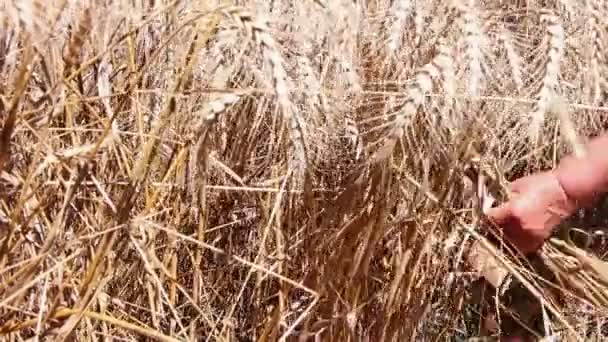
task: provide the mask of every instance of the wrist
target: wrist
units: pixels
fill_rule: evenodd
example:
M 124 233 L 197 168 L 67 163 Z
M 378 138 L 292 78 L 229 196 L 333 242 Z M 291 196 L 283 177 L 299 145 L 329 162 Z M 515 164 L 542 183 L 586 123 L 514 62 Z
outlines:
M 558 189 L 559 195 L 559 202 L 558 206 L 560 210 L 560 216 L 563 218 L 568 217 L 574 214 L 581 206 L 581 202 L 576 198 L 570 195 L 561 179 L 561 176 L 559 172 L 553 172 L 553 175 L 556 181 Z
M 608 148 L 608 133 L 592 139 L 586 144 L 583 156 L 570 155 L 563 159 L 555 171 L 557 177 L 567 195 L 575 202 L 578 207 L 587 207 L 593 205 L 601 195 L 605 194 L 608 190 Z
M 593 161 L 586 158 L 576 158 L 571 156 L 563 160 L 555 171 L 556 177 L 569 202 L 577 209 L 580 208 L 592 206 L 601 194 L 605 191 L 606 185 L 606 170 Z

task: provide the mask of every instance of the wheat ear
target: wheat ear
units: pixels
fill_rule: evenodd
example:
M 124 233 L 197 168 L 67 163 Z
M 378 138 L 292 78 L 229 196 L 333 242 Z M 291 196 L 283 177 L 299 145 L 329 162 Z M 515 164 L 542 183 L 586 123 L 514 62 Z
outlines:
M 390 11 L 394 18 L 388 30 L 389 34 L 387 45 L 388 51 L 390 54 L 394 56 L 400 48 L 404 30 L 406 24 L 408 19 L 412 13 L 413 8 L 411 0 L 396 0 L 391 7 Z
M 605 31 L 602 27 L 601 9 L 595 1 L 590 0 L 586 1 L 589 14 L 590 39 L 589 52 L 591 75 L 591 81 L 593 84 L 593 98 L 592 102 L 596 105 L 599 101 L 601 96 L 602 70 L 606 68 L 606 61 L 602 53 L 606 47 L 604 35 Z M 589 85 L 585 85 L 586 93 L 589 94 Z
M 553 15 L 547 15 L 540 19 L 547 22 L 547 34 L 549 39 L 548 50 L 548 59 L 545 68 L 545 75 L 543 79 L 543 83 L 540 91 L 538 95 L 537 110 L 533 113 L 530 127 L 532 136 L 534 141 L 538 140 L 541 128 L 545 118 L 546 113 L 559 85 L 560 64 L 563 57 L 565 44 L 565 36 L 563 28 L 557 17 Z
M 523 84 L 522 69 L 522 58 L 517 52 L 512 42 L 512 38 L 510 33 L 506 29 L 502 29 L 500 32 L 499 37 L 503 44 L 505 49 L 510 68 L 511 68 L 512 76 L 518 91 L 522 90 L 524 86 Z
M 265 60 L 270 67 L 270 77 L 272 81 L 276 98 L 278 103 L 282 110 L 282 114 L 289 126 L 289 131 L 294 151 L 294 168 L 298 173 L 307 169 L 307 151 L 303 127 L 303 120 L 295 108 L 289 97 L 291 88 L 288 80 L 284 61 L 278 45 L 271 34 L 268 21 L 264 18 L 254 15 L 250 12 L 242 8 L 234 7 L 225 12 L 238 23 L 254 41 L 259 47 Z
M 15 7 L 17 11 L 17 16 L 24 26 L 27 31 L 34 35 L 40 35 L 46 28 L 47 30 L 48 23 L 44 22 L 46 18 L 45 7 L 53 7 L 51 6 L 44 6 L 42 1 L 38 0 L 22 0 L 15 2 Z
M 568 104 L 560 97 L 554 97 L 552 101 L 549 103 L 548 110 L 559 120 L 561 129 L 565 142 L 569 144 L 573 151 L 575 156 L 579 157 L 583 157 L 585 153 L 584 146 L 579 137 L 569 111 L 568 108 Z
M 440 43 L 437 56 L 430 62 L 422 67 L 416 74 L 412 84 L 408 87 L 407 96 L 405 103 L 395 118 L 388 137 L 388 142 L 380 149 L 376 153 L 372 158 L 372 162 L 376 162 L 389 156 L 396 142 L 403 134 L 410 120 L 415 114 L 419 106 L 423 104 L 426 94 L 433 89 L 433 79 L 438 79 L 446 80 L 446 71 L 452 70 L 453 66 L 453 58 L 450 50 L 445 44 Z
M 330 52 L 337 63 L 338 74 L 346 84 L 349 91 L 356 93 L 360 92 L 363 88 L 358 74 L 356 70 L 353 55 L 354 55 L 352 47 L 354 45 L 353 38 L 358 35 L 356 33 L 358 29 L 356 20 L 357 16 L 357 12 L 351 1 L 343 0 L 337 0 L 332 6 L 329 19 L 336 23 L 335 28 L 331 34 L 334 36 L 335 42 L 330 45 Z
M 87 37 L 92 27 L 91 23 L 92 17 L 90 8 L 88 7 L 84 9 L 75 29 L 70 36 L 69 42 L 65 48 L 63 58 L 66 65 L 66 70 L 68 70 L 80 63 L 81 54 L 80 53 Z
M 299 78 L 301 79 L 304 86 L 304 101 L 311 107 L 324 108 L 325 104 L 323 100 L 323 94 L 320 81 L 314 70 L 308 57 L 304 56 L 298 56 L 297 61 Z
M 468 88 L 469 95 L 474 96 L 479 95 L 481 84 L 484 77 L 482 68 L 483 60 L 483 49 L 487 44 L 486 38 L 483 33 L 479 19 L 476 12 L 477 10 L 473 0 L 469 0 L 466 5 L 459 0 L 455 0 L 453 4 L 454 8 L 458 11 L 461 22 L 461 29 L 463 33 L 466 47 L 466 56 L 468 60 L 469 75 Z

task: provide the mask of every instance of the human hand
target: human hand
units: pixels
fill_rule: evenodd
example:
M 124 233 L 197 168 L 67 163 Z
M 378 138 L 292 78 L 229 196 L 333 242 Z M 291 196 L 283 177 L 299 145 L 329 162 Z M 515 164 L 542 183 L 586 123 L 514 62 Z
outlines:
M 555 227 L 564 219 L 571 215 L 576 209 L 574 202 L 568 197 L 554 172 L 548 171 L 524 177 L 517 180 L 510 185 L 512 199 L 498 207 L 492 208 L 487 212 L 488 217 L 504 232 L 504 236 L 518 249 L 524 254 L 534 252 L 542 246 L 545 240 L 549 238 Z

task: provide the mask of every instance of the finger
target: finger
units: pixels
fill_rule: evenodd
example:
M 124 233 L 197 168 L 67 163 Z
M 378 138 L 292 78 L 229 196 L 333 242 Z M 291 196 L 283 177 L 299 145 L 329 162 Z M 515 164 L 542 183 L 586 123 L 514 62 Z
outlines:
M 508 202 L 496 207 L 488 209 L 486 213 L 489 218 L 496 224 L 500 226 L 508 222 L 512 215 L 511 203 Z

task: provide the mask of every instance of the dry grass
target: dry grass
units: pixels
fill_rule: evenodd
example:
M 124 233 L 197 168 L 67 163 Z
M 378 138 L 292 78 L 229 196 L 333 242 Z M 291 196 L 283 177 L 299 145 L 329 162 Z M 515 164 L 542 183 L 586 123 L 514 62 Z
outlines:
M 0 332 L 3 340 L 202 340 L 440 341 L 511 333 L 523 328 L 513 323 L 538 303 L 540 319 L 523 327 L 540 336 L 562 336 L 565 340 L 606 339 L 608 268 L 605 262 L 605 205 L 567 222 L 535 260 L 524 260 L 486 234 L 483 210 L 492 194 L 501 202 L 505 181 L 555 165 L 564 154 L 579 150 L 581 140 L 608 128 L 606 48 L 608 7 L 601 1 L 314 1 L 127 1 L 21 0 L 0 3 Z M 497 292 L 484 292 L 467 254 L 473 240 L 479 240 L 520 286 L 496 302 Z M 538 260 L 549 271 L 530 271 Z M 487 331 L 490 320 L 500 323 L 498 331 Z

